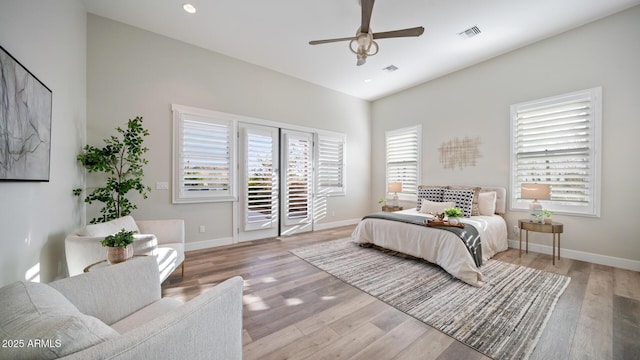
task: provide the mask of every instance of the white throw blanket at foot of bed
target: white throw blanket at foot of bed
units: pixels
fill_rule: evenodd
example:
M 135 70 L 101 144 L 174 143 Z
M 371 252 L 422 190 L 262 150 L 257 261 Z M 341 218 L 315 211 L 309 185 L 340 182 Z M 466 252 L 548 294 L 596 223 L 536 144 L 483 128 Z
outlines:
M 475 286 L 482 286 L 484 282 L 481 269 L 476 266 L 472 257 L 462 240 L 454 234 L 436 227 L 428 227 L 381 219 L 368 218 L 361 221 L 352 234 L 352 239 L 357 243 L 370 243 L 388 249 L 424 259 L 440 266 L 453 276 L 465 282 Z M 464 218 L 463 222 L 473 225 L 478 231 L 481 241 L 483 263 L 497 253 L 508 249 L 506 221 L 500 216 L 474 216 L 470 218 Z M 420 213 L 413 209 L 399 212 L 399 213 L 429 217 L 429 215 Z

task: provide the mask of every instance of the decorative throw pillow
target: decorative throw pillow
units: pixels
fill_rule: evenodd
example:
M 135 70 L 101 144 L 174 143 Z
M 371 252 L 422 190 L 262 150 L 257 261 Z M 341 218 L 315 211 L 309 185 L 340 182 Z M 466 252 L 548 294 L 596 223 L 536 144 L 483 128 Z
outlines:
M 471 216 L 473 200 L 475 191 L 472 189 L 460 190 L 456 190 L 446 189 L 443 194 L 443 200 L 449 202 L 455 202 L 456 206 L 461 209 L 464 217 L 469 217 Z
M 133 217 L 129 215 L 106 222 L 86 226 L 80 233 L 81 236 L 88 236 L 95 237 L 106 236 L 114 234 L 124 229 L 127 231 L 134 231 L 139 232 L 139 229 Z
M 480 187 L 460 186 L 450 186 L 447 188 L 454 190 L 463 190 L 470 189 L 474 190 L 474 196 L 472 206 L 471 215 L 474 216 L 480 215 L 479 210 L 479 196 L 481 188 Z
M 445 209 L 450 208 L 455 206 L 457 204 L 454 202 L 437 202 L 424 199 L 422 201 L 422 205 L 419 212 L 427 214 L 438 214 L 443 213 Z
M 497 191 L 489 191 L 487 192 L 481 192 L 479 195 L 479 215 L 488 216 L 495 214 L 496 207 Z
M 424 200 L 439 202 L 443 202 L 443 194 L 446 187 L 444 186 L 431 186 L 421 185 L 418 187 L 417 204 L 417 210 L 420 211 L 423 199 Z
M 6 340 L 18 341 L 19 346 L 2 349 L 2 358 L 21 359 L 56 359 L 79 351 L 120 335 L 115 330 L 94 317 L 82 314 L 69 300 L 56 290 L 45 284 L 21 281 L 3 287 L 0 291 L 0 332 Z

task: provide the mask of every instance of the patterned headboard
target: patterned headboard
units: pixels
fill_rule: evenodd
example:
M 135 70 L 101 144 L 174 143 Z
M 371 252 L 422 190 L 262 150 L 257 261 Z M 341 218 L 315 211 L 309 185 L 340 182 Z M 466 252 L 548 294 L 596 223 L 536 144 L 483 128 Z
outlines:
M 483 186 L 466 184 L 449 184 L 458 187 L 481 187 L 480 192 L 486 192 L 495 191 L 497 195 L 496 200 L 496 208 L 495 213 L 503 216 L 506 211 L 507 197 L 507 193 L 506 188 L 502 187 Z M 424 186 L 427 187 L 432 187 L 428 185 L 421 185 L 420 187 Z

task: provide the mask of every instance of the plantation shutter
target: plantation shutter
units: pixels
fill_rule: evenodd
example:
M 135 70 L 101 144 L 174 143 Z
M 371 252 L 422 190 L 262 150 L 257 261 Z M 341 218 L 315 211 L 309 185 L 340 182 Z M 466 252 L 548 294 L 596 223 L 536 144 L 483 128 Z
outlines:
M 521 183 L 535 183 L 551 185 L 551 198 L 549 205 L 557 205 L 560 211 L 574 208 L 573 212 L 593 214 L 596 189 L 597 170 L 595 158 L 597 141 L 595 115 L 599 106 L 593 102 L 597 99 L 592 91 L 585 91 L 539 102 L 517 106 L 512 110 L 514 137 L 514 192 L 517 199 L 521 198 Z
M 228 120 L 214 112 L 191 113 L 189 108 L 174 105 L 174 130 L 176 134 L 174 141 L 174 190 L 173 199 L 174 203 L 193 202 L 224 201 L 233 200 L 233 156 L 235 127 L 232 120 Z
M 246 171 L 247 181 L 245 230 L 261 229 L 274 226 L 273 222 L 277 201 L 277 179 L 275 175 L 273 160 L 274 152 L 274 140 L 272 134 L 267 132 L 250 129 L 245 129 L 246 142 L 246 163 L 247 167 Z
M 420 127 L 414 127 L 403 129 L 387 132 L 386 137 L 386 176 L 387 184 L 391 182 L 402 182 L 402 194 L 417 195 L 418 178 L 419 150 L 420 146 L 419 139 Z M 385 191 L 387 186 L 385 185 Z
M 311 202 L 312 148 L 312 139 L 310 134 L 297 134 L 293 132 L 287 132 L 284 137 L 285 150 L 284 157 L 284 172 L 285 170 L 284 191 L 285 225 L 289 225 L 310 222 L 311 218 L 310 210 Z
M 345 141 L 344 136 L 332 136 L 319 134 L 317 138 L 317 165 L 317 174 L 318 196 L 341 195 L 345 195 L 345 166 L 344 162 L 345 148 Z

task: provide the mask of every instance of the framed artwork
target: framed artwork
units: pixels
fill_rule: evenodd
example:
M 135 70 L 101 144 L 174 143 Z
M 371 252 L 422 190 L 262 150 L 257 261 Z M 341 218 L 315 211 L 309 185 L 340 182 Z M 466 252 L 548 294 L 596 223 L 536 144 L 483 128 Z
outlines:
M 23 66 L 10 54 L 0 46 L 0 181 L 49 181 L 50 171 L 52 100 L 52 91 Z

